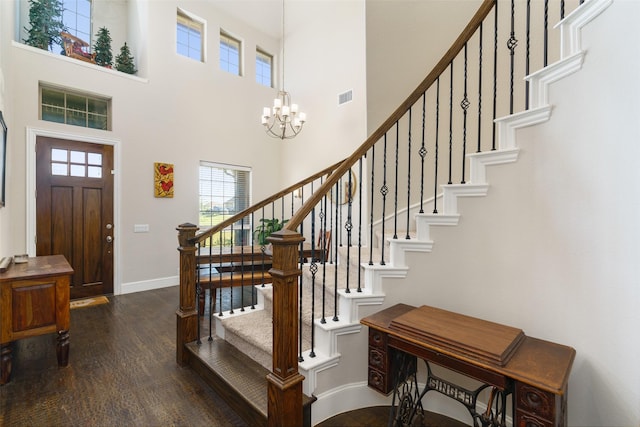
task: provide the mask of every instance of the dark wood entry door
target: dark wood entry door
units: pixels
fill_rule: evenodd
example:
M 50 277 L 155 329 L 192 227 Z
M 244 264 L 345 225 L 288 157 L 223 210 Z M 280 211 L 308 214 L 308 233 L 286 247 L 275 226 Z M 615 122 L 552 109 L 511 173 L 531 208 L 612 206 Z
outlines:
M 71 299 L 113 293 L 113 146 L 44 137 L 39 136 L 36 140 L 36 256 L 63 254 L 74 270 L 71 282 Z

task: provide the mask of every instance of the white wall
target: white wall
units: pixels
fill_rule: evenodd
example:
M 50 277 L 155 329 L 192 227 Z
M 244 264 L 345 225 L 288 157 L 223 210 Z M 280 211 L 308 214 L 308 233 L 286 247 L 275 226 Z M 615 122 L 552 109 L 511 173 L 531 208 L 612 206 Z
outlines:
M 635 100 L 640 92 L 640 59 L 627 49 L 617 48 L 623 39 L 628 46 L 638 46 L 640 38 L 635 19 L 640 13 L 640 2 L 619 0 L 583 30 L 583 47 L 587 52 L 583 70 L 551 86 L 550 99 L 553 109 L 551 120 L 544 124 L 519 131 L 520 158 L 515 164 L 491 167 L 487 179 L 491 186 L 487 198 L 460 200 L 459 207 L 462 216 L 458 227 L 431 230 L 435 248 L 430 255 L 410 255 L 411 268 L 407 280 L 413 282 L 393 298 L 406 302 L 409 297 L 414 305 L 427 304 L 519 327 L 528 335 L 573 346 L 577 353 L 569 383 L 569 424 L 573 426 L 636 426 L 640 424 L 640 342 L 637 338 L 640 324 L 640 269 L 638 261 L 640 202 L 640 172 L 637 161 L 640 151 L 640 107 Z
M 347 157 L 366 139 L 366 97 L 365 0 L 303 0 L 286 3 L 285 38 L 285 86 L 293 98 L 307 114 L 308 121 L 302 133 L 294 140 L 279 142 L 284 148 L 282 177 L 283 182 L 292 183 Z M 338 94 L 353 89 L 353 102 L 338 106 Z

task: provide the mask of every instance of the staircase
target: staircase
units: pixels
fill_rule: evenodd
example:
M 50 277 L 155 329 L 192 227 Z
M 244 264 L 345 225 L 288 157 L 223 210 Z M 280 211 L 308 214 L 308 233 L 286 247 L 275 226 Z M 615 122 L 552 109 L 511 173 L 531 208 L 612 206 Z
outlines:
M 303 297 L 301 305 L 301 349 L 298 370 L 303 377 L 304 415 L 305 425 L 312 425 L 334 414 L 359 407 L 389 404 L 389 400 L 368 389 L 366 373 L 367 335 L 358 321 L 363 317 L 397 302 L 406 302 L 412 285 L 405 279 L 413 261 L 411 252 L 425 253 L 433 251 L 432 227 L 455 226 L 460 221 L 459 198 L 487 196 L 488 192 L 487 167 L 516 162 L 518 158 L 517 130 L 550 120 L 553 111 L 548 99 L 550 84 L 580 70 L 585 53 L 581 49 L 581 29 L 610 5 L 613 0 L 592 0 L 586 2 L 565 17 L 557 26 L 560 33 L 560 59 L 527 76 L 528 109 L 495 119 L 495 140 L 493 149 L 475 153 L 464 153 L 468 163 L 468 180 L 462 179 L 465 183 L 437 185 L 437 178 L 430 182 L 441 190 L 399 210 L 400 214 L 408 218 L 403 229 L 395 224 L 399 216 L 397 205 L 394 214 L 385 215 L 383 206 L 381 220 L 370 221 L 369 245 L 361 244 L 350 247 L 351 255 L 347 256 L 347 245 L 336 246 L 337 263 L 325 266 L 329 273 L 325 276 L 312 273 L 310 263 L 301 267 Z M 215 317 L 217 338 L 198 344 L 192 341 L 185 346 L 188 354 L 185 358 L 222 396 L 228 396 L 237 411 L 245 414 L 252 425 L 265 425 L 267 421 L 267 377 L 272 370 L 274 344 L 272 330 L 274 285 L 257 286 L 258 302 L 255 308 Z M 316 192 L 325 194 L 356 162 L 350 158 L 336 167 L 334 182 L 327 178 Z M 331 314 L 321 319 L 317 304 L 312 308 L 312 282 L 317 296 L 325 292 L 326 312 Z M 337 290 L 319 285 L 324 276 L 333 280 L 336 270 L 339 277 Z M 305 218 L 311 211 L 310 207 L 307 212 L 293 216 L 291 223 L 296 224 L 298 216 Z M 347 265 L 350 287 L 349 292 L 345 288 Z M 433 213 L 424 213 L 425 206 L 434 206 Z M 392 118 L 387 129 L 392 129 L 398 118 Z M 384 138 L 386 162 L 387 142 L 385 129 Z M 356 152 L 353 159 L 361 159 L 363 154 Z M 315 204 L 320 202 L 321 195 L 315 200 L 306 201 Z M 371 137 L 376 141 L 382 138 L 381 134 Z M 377 167 L 371 159 L 372 170 Z M 336 295 L 337 306 L 332 305 Z

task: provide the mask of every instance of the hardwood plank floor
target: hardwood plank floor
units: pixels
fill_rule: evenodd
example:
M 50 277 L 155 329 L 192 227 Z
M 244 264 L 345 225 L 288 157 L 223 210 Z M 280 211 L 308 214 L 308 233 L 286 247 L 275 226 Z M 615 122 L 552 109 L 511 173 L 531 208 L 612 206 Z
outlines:
M 175 361 L 176 311 L 179 295 L 177 286 L 152 291 L 109 297 L 109 304 L 71 310 L 70 349 L 70 362 L 67 368 L 58 368 L 55 350 L 55 334 L 25 339 L 16 342 L 14 348 L 12 382 L 0 387 L 0 426 L 247 426 L 245 422 L 189 368 L 180 368 Z M 320 423 L 320 427 L 383 426 L 387 424 L 388 408 L 373 407 L 342 414 Z M 457 427 L 464 424 L 428 413 L 423 426 Z

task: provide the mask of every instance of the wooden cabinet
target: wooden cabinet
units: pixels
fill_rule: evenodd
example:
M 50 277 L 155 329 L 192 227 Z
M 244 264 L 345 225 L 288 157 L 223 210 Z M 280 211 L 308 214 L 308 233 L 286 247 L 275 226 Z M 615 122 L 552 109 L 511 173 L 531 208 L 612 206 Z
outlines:
M 0 384 L 6 384 L 11 378 L 12 343 L 19 339 L 51 333 L 58 334 L 56 352 L 59 366 L 68 366 L 70 312 L 69 311 L 70 280 L 73 270 L 62 255 L 30 258 L 26 263 L 13 265 L 5 272 L 0 274 Z

